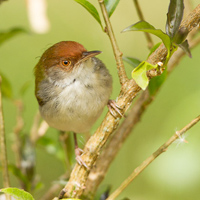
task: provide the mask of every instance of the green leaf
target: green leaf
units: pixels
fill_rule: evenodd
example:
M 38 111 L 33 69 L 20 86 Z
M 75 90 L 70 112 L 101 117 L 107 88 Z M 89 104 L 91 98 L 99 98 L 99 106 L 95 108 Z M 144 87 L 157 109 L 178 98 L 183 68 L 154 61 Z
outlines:
M 61 200 L 80 200 L 82 199 L 72 198 L 65 198 L 63 199 Z
M 70 198 L 65 198 L 63 199 L 61 200 L 80 200 L 82 199 Z
M 1 189 L 0 192 L 2 192 L 10 195 L 14 197 L 15 199 L 20 200 L 34 200 L 33 196 L 29 193 L 21 189 L 15 188 L 3 188 L 5 189 Z
M 20 33 L 25 33 L 26 31 L 24 29 L 20 28 L 14 28 L 12 29 L 4 32 L 0 32 L 0 45 L 1 45 L 7 40 L 15 36 Z
M 131 57 L 123 57 L 123 60 L 130 64 L 133 68 L 137 67 L 141 62 L 139 59 Z
M 168 51 L 168 56 L 170 53 L 171 41 L 170 37 L 161 30 L 159 29 L 154 29 L 156 28 L 152 26 L 152 25 L 145 21 L 141 21 L 128 27 L 123 30 L 122 32 L 133 31 L 141 31 L 150 33 L 155 35 L 161 39 Z
M 12 88 L 10 82 L 4 74 L 0 71 L 0 76 L 2 80 L 1 79 L 1 84 L 0 84 L 2 92 L 2 96 L 10 99 L 14 96 L 13 95 Z
M 191 58 L 192 57 L 189 47 L 188 41 L 186 40 L 182 43 L 177 45 Z
M 159 76 L 153 77 L 150 81 L 149 86 L 148 88 L 151 96 L 155 95 L 158 90 L 165 81 L 167 76 L 167 70 L 166 70 Z
M 166 29 L 166 33 L 170 36 L 171 39 L 173 39 L 178 30 L 181 23 L 184 11 L 184 4 L 183 0 L 170 0 L 170 2 L 167 15 Z
M 102 28 L 103 30 L 103 28 L 100 18 L 99 14 L 97 10 L 91 3 L 86 0 L 73 0 L 75 1 L 84 7 L 96 20 L 100 25 Z
M 120 0 L 104 0 L 106 7 L 109 17 L 112 15 L 118 4 Z
M 145 61 L 144 61 L 142 62 L 141 62 L 139 66 L 132 71 L 132 77 L 140 87 L 144 90 L 145 90 L 149 83 L 149 80 L 146 73 L 149 70 L 155 68 L 157 68 L 157 65 L 153 65 Z

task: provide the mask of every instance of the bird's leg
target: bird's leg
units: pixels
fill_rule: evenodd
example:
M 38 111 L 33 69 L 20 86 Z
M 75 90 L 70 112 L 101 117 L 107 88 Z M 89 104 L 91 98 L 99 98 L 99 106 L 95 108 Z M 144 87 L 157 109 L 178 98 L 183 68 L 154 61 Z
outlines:
M 76 134 L 77 133 L 73 132 L 74 137 L 74 141 L 75 149 L 76 160 L 79 164 L 84 166 L 88 169 L 89 169 L 85 162 L 82 160 L 81 155 L 83 154 L 83 150 L 78 147 L 78 143 Z
M 114 100 L 109 100 L 107 105 L 110 112 L 115 118 L 117 117 L 115 113 L 114 113 L 112 109 L 114 109 L 121 117 L 125 117 L 124 116 L 121 112 L 120 109 L 121 109 Z

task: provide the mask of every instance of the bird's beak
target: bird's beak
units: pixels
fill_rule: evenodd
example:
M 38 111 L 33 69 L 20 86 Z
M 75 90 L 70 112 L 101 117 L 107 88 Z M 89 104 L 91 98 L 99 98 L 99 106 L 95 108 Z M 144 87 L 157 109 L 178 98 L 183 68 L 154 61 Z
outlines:
M 83 52 L 82 57 L 80 61 L 82 62 L 86 60 L 99 54 L 103 52 L 99 51 L 86 51 L 88 52 Z

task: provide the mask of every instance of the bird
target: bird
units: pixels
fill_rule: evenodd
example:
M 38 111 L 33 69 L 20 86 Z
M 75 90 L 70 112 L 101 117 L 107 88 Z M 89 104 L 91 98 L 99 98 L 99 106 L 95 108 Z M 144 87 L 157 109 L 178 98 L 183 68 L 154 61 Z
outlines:
M 35 67 L 34 73 L 35 75 L 35 95 L 39 105 L 39 109 L 42 117 L 49 125 L 49 126 L 65 132 L 73 132 L 75 144 L 75 153 L 77 162 L 81 165 L 83 165 L 88 168 L 86 164 L 81 158 L 82 150 L 78 146 L 76 134 L 79 133 L 83 134 L 89 131 L 94 123 L 100 116 L 106 104 L 113 115 L 112 107 L 120 114 L 118 107 L 114 101 L 110 99 L 112 91 L 112 77 L 104 63 L 99 59 L 95 57 L 103 52 L 100 51 L 87 51 L 84 46 L 77 42 L 73 41 L 62 41 L 55 44 L 49 48 L 43 53 Z

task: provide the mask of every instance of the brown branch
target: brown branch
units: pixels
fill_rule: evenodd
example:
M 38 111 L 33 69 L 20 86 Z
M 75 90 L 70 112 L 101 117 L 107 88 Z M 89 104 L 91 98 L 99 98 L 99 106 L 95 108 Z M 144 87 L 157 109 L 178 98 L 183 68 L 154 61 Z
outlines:
M 121 148 L 125 140 L 134 129 L 138 122 L 140 122 L 142 115 L 148 107 L 148 106 L 155 98 L 155 96 L 151 97 L 148 91 L 149 90 L 145 90 L 141 95 L 132 108 L 129 112 L 128 116 L 126 118 L 122 123 L 118 129 L 115 134 L 107 145 L 103 150 L 96 163 L 94 168 L 92 169 L 90 173 L 86 184 L 87 186 L 84 192 L 83 197 L 87 197 L 89 199 L 93 199 L 97 189 L 99 185 L 102 181 L 103 180 L 108 169 L 111 163 Z M 172 72 L 174 68 L 186 54 L 183 50 L 179 48 L 174 54 L 171 58 L 168 64 L 168 77 L 171 72 Z M 190 38 L 189 40 L 190 46 L 191 49 L 195 48 L 199 43 L 200 45 L 200 36 L 199 38 L 195 39 Z M 194 38 L 195 34 L 193 34 Z M 197 35 L 197 30 L 196 33 Z
M 122 85 L 128 80 L 125 70 L 125 69 L 122 58 L 122 53 L 119 49 L 114 33 L 112 27 L 104 2 L 104 0 L 98 0 L 100 5 L 101 10 L 103 15 L 106 26 L 106 31 L 108 35 L 111 42 L 111 43 L 115 57 L 116 62 L 117 66 L 118 74 L 120 82 L 121 86 Z
M 102 181 L 103 180 L 110 165 L 121 148 L 125 140 L 129 135 L 135 126 L 140 120 L 142 114 L 143 114 L 147 107 L 149 103 L 153 100 L 150 96 L 148 90 L 145 90 L 141 95 L 130 111 L 126 118 L 120 126 L 113 137 L 111 139 L 108 145 L 104 148 L 95 165 L 91 171 L 87 180 L 86 185 L 87 186 L 82 197 L 83 199 L 87 196 L 87 199 L 93 199 L 97 189 L 99 185 Z
M 84 154 L 81 159 L 86 163 L 90 170 L 88 170 L 78 164 L 76 164 L 72 172 L 68 183 L 65 187 L 61 193 L 63 194 L 60 197 L 64 196 L 69 197 L 79 197 L 82 195 L 89 173 L 101 150 L 105 143 L 108 139 L 112 132 L 117 128 L 119 124 L 120 116 L 117 117 L 119 118 L 115 118 L 108 112 L 105 118 L 100 126 L 92 137 L 88 141 L 85 146 L 84 150 Z M 117 104 L 122 108 L 121 111 L 123 115 L 132 102 L 132 101 L 137 95 L 141 89 L 135 82 L 134 80 L 129 80 L 122 85 L 122 88 L 117 100 Z M 162 44 L 154 53 L 152 53 L 148 60 L 151 64 L 155 64 L 166 59 L 167 52 L 165 48 Z M 192 13 L 192 16 L 192 20 L 188 20 L 193 28 L 198 25 L 199 19 L 198 17 L 194 17 Z M 200 15 L 200 4 L 193 12 L 198 16 Z M 149 73 L 149 78 L 158 75 L 155 71 L 153 74 Z
M 3 181 L 3 185 L 5 188 L 10 187 L 10 183 L 8 169 L 7 155 L 6 146 L 6 141 L 4 125 L 3 111 L 2 106 L 2 99 L 1 86 L 1 82 L 2 80 L 0 75 L 0 156 L 2 168 Z M 6 199 L 9 200 L 10 200 L 10 196 L 6 195 Z
M 133 0 L 135 5 L 136 10 L 139 17 L 139 19 L 144 21 L 145 20 L 143 15 L 142 11 L 138 2 L 138 0 Z M 150 49 L 154 46 L 153 41 L 149 33 L 145 32 L 144 32 L 147 42 L 149 50 Z
M 114 191 L 106 200 L 112 200 L 116 199 L 117 196 L 133 181 L 144 169 L 160 155 L 164 152 L 166 152 L 167 148 L 177 139 L 187 131 L 191 128 L 198 122 L 200 121 L 200 116 L 198 116 L 188 124 L 182 129 L 180 131 L 176 131 L 176 133 L 166 142 L 149 157 L 140 164 L 126 180 L 121 184 L 119 188 Z

